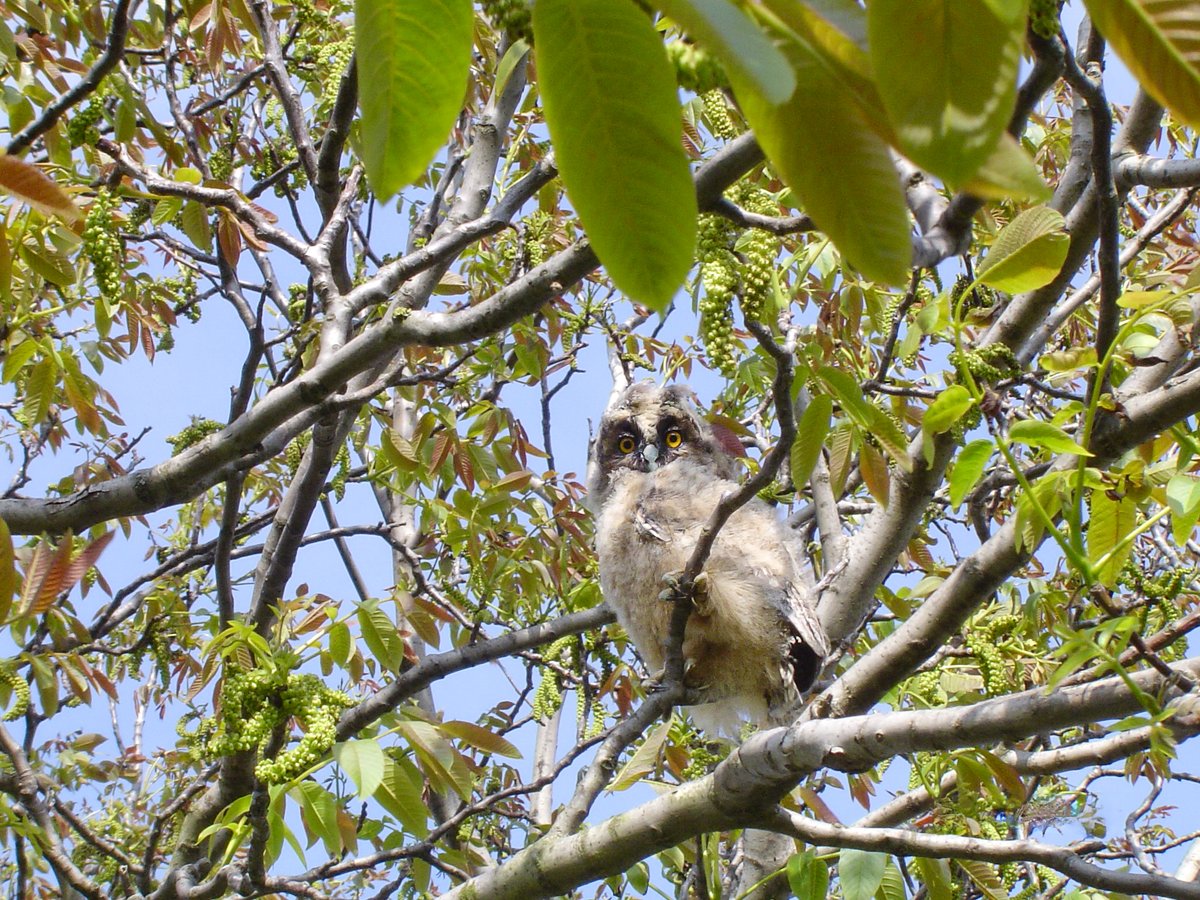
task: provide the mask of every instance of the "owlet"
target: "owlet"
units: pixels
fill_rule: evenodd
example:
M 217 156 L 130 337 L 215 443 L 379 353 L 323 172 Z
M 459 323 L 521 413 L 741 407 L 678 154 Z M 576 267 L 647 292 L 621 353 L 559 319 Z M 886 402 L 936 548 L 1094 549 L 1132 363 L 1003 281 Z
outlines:
M 671 575 L 684 570 L 699 534 L 722 496 L 737 488 L 735 458 L 691 404 L 692 390 L 683 386 L 658 388 L 646 381 L 627 388 L 603 418 L 589 453 L 589 503 L 597 517 L 596 537 L 602 593 L 651 672 L 663 669 L 672 608 L 659 598 Z M 816 617 L 786 530 L 773 508 L 756 497 L 736 511 L 720 531 L 697 583 L 695 606 L 687 625 L 683 647 L 686 685 L 705 699 L 691 711 L 696 722 L 709 733 L 735 733 L 741 716 L 747 715 L 759 725 L 785 721 L 804 690 L 811 686 L 828 652 L 828 642 Z

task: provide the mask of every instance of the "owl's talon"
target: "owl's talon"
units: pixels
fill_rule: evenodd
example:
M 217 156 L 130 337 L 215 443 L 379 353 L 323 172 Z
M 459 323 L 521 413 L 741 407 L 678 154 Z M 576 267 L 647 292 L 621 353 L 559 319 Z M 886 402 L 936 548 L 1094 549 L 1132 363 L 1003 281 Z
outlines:
M 661 577 L 661 581 L 666 587 L 658 594 L 658 599 L 663 602 L 678 602 L 686 598 L 687 594 L 682 585 L 682 571 L 678 572 L 670 572 L 665 574 Z
M 648 694 L 661 693 L 665 688 L 664 680 L 666 673 L 665 667 L 649 675 L 643 682 L 643 686 Z
M 710 593 L 710 580 L 706 572 L 701 572 L 696 578 L 693 585 L 692 600 L 695 611 L 698 615 L 707 617 L 713 612 L 713 605 Z
M 694 580 L 690 590 L 686 590 L 682 582 L 682 572 L 676 572 L 663 575 L 661 581 L 668 586 L 658 594 L 658 600 L 665 602 L 679 602 L 686 599 L 691 601 L 697 614 L 707 617 L 712 611 L 712 603 L 710 595 L 710 580 L 706 572 L 701 572 Z

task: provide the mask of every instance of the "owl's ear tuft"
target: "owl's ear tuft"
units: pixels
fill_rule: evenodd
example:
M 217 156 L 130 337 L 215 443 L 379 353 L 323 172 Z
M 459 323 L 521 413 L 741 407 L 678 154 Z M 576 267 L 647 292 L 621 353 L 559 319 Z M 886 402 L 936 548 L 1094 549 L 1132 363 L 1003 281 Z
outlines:
M 710 415 L 707 419 L 713 437 L 718 446 L 732 457 L 743 458 L 748 456 L 744 446 L 738 436 L 738 432 L 741 428 L 740 424 L 731 419 L 721 416 Z
M 698 397 L 694 391 L 689 385 L 683 384 L 673 384 L 663 388 L 662 393 L 665 400 L 672 401 L 685 407 L 696 408 L 699 404 Z

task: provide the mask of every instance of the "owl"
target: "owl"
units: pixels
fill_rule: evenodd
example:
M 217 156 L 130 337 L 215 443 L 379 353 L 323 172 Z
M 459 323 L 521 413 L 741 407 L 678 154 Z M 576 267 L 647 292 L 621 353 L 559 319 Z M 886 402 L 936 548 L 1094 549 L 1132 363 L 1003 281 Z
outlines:
M 664 668 L 672 607 L 660 598 L 673 575 L 684 570 L 700 532 L 723 495 L 737 488 L 737 461 L 720 434 L 697 414 L 690 388 L 676 385 L 661 389 L 646 381 L 627 388 L 606 412 L 589 449 L 588 501 L 596 518 L 596 544 L 602 593 L 652 673 Z M 691 710 L 694 721 L 711 734 L 735 734 L 743 715 L 760 725 L 785 721 L 804 690 L 811 686 L 828 652 L 828 643 L 813 610 L 786 527 L 769 505 L 756 497 L 736 511 L 721 529 L 696 585 L 694 605 L 684 637 L 685 684 L 703 701 Z

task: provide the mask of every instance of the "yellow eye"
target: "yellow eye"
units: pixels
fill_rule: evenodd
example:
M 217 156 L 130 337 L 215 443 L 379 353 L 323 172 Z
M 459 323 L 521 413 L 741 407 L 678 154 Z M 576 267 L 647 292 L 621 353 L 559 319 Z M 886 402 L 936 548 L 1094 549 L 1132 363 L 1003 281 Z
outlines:
M 630 436 L 627 435 L 620 438 L 617 446 L 619 451 L 624 454 L 628 454 L 633 452 L 635 448 L 635 440 Z
M 665 443 L 668 448 L 673 449 L 678 448 L 681 444 L 683 439 L 681 434 L 678 430 L 672 429 L 667 432 L 665 436 Z

